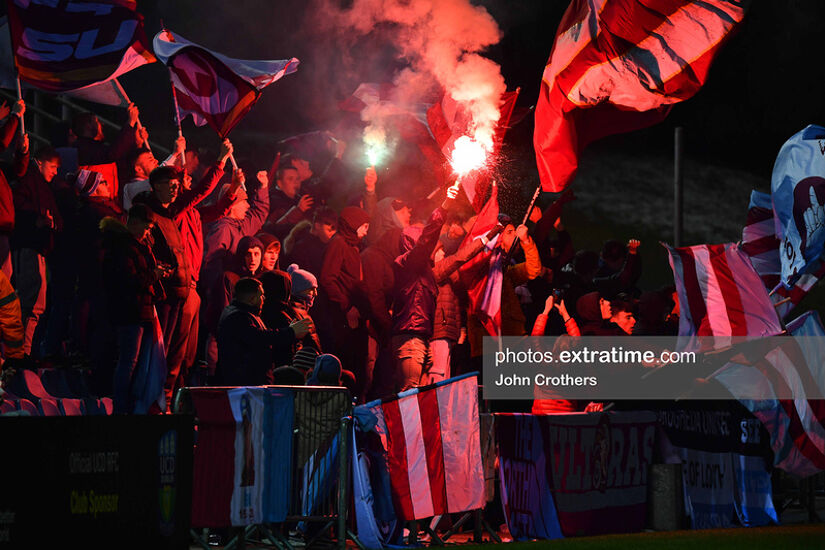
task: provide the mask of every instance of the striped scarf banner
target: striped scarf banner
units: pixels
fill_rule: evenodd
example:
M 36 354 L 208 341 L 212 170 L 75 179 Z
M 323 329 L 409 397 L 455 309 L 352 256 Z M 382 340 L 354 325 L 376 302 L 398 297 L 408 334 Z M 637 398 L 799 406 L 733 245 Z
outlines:
M 540 93 L 536 108 L 534 142 L 539 173 L 544 191 L 559 192 L 571 182 L 577 168 L 579 150 L 591 142 L 608 135 L 631 131 L 660 122 L 667 114 L 671 105 L 692 97 L 704 83 L 712 61 L 727 37 L 743 18 L 747 1 L 721 0 L 573 0 L 561 21 L 550 57 L 544 71 Z

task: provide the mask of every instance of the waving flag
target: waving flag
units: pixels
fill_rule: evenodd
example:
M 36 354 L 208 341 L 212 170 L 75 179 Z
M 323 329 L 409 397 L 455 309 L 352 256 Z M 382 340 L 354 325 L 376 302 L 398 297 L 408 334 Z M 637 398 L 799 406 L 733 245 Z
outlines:
M 825 333 L 818 315 L 814 312 L 809 312 L 787 324 L 787 331 L 792 336 L 753 365 L 741 365 L 730 362 L 726 369 L 716 377 L 737 398 L 739 388 L 764 388 L 766 396 L 776 395 L 784 397 L 792 395 L 795 399 L 741 400 L 742 404 L 762 422 L 770 436 L 770 444 L 774 454 L 774 466 L 800 477 L 805 477 L 825 470 L 825 404 L 821 397 L 825 392 L 825 367 L 822 360 L 825 349 L 822 344 Z
M 713 59 L 730 33 L 743 18 L 747 1 L 723 0 L 573 0 L 562 19 L 550 57 L 544 71 L 540 94 L 536 109 L 534 143 L 541 182 L 545 191 L 559 192 L 569 184 L 577 168 L 579 151 L 589 143 L 605 136 L 646 127 L 661 121 L 667 114 L 671 105 L 692 97 L 703 85 Z
M 703 245 L 681 248 L 667 248 L 680 304 L 679 336 L 709 336 L 722 337 L 735 336 L 755 338 L 779 334 L 783 330 L 773 304 L 758 274 L 752 266 L 748 257 L 736 244 L 730 243 L 715 245 Z
M 811 271 L 825 249 L 825 127 L 810 125 L 789 139 L 781 148 L 774 165 L 771 181 L 773 207 L 776 218 L 776 232 L 780 241 L 781 281 L 788 289 L 803 274 Z
M 94 85 L 117 77 L 144 64 L 154 62 L 143 27 L 143 18 L 136 10 L 136 2 L 132 0 L 102 0 L 94 2 L 58 1 L 43 2 L 8 0 L 8 9 L 14 59 L 20 78 L 41 89 L 54 92 L 63 92 Z
M 476 314 L 490 336 L 499 336 L 501 324 L 500 300 L 503 281 L 503 258 L 506 253 L 495 247 L 497 238 L 487 244 L 488 248 L 460 267 L 459 273 L 467 290 L 470 303 L 470 312 Z M 493 185 L 491 195 L 479 214 L 475 222 L 462 243 L 462 245 L 485 236 L 498 222 L 499 206 L 497 198 L 499 186 Z
M 285 60 L 242 60 L 230 58 L 197 45 L 165 29 L 156 35 L 153 42 L 155 53 L 160 60 L 169 67 L 171 80 L 176 90 L 182 118 L 191 114 L 196 125 L 201 126 L 207 123 L 224 139 L 234 127 L 258 100 L 261 90 L 287 74 L 296 72 L 299 62 L 296 58 Z
M 371 418 L 372 428 L 380 437 L 385 451 L 396 516 L 402 520 L 415 520 L 448 513 L 455 513 L 482 508 L 484 504 L 484 477 L 482 468 L 479 429 L 477 373 L 472 373 L 432 385 L 411 389 L 385 400 L 371 402 L 356 408 L 355 415 L 361 422 L 365 416 Z
M 752 191 L 746 224 L 743 230 L 741 249 L 749 256 L 752 264 L 762 279 L 767 289 L 773 292 L 771 296 L 779 316 L 784 318 L 807 294 L 811 289 L 825 274 L 825 262 L 817 261 L 809 273 L 802 274 L 789 289 L 780 284 L 781 263 L 780 256 L 780 242 L 776 235 L 776 226 L 770 194 Z

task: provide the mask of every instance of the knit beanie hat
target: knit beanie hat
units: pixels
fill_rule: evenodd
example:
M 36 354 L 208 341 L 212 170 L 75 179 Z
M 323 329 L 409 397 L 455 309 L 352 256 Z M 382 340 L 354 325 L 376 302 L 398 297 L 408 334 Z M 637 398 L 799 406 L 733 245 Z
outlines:
M 329 354 L 320 354 L 315 361 L 315 366 L 310 376 L 307 380 L 307 385 L 330 386 L 341 386 L 341 378 L 342 366 L 340 361 L 335 355 Z
M 287 269 L 287 271 L 290 275 L 292 283 L 292 295 L 298 296 L 305 290 L 318 287 L 317 279 L 313 274 L 308 271 L 300 269 L 297 264 L 291 264 Z
M 292 366 L 305 374 L 311 372 L 314 368 L 316 359 L 319 354 L 315 348 L 310 346 L 304 346 L 295 353 L 293 357 L 293 362 Z
M 103 175 L 98 172 L 85 169 L 81 169 L 78 173 L 75 180 L 75 186 L 79 193 L 84 196 L 91 196 L 103 180 Z

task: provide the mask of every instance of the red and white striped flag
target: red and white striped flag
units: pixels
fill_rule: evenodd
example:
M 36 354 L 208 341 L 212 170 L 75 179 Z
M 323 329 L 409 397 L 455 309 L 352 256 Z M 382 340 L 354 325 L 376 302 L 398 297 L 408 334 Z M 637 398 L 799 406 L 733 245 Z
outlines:
M 378 420 L 376 427 L 384 445 L 396 513 L 401 520 L 419 520 L 441 514 L 462 512 L 482 508 L 484 504 L 484 477 L 481 458 L 478 407 L 478 388 L 476 374 L 472 373 L 428 386 L 412 389 L 385 400 L 364 405 Z
M 821 398 L 825 392 L 825 367 L 822 360 L 825 349 L 822 344 L 825 333 L 817 313 L 809 312 L 787 324 L 787 329 L 792 338 L 783 338 L 782 343 L 749 366 L 731 363 L 716 378 L 729 389 L 734 397 L 738 397 L 740 388 L 748 388 L 748 393 L 752 395 L 755 388 L 764 388 L 767 398 L 762 400 L 744 399 L 740 401 L 762 422 L 770 436 L 770 442 L 774 455 L 774 466 L 802 478 L 825 470 L 825 402 Z M 780 399 L 769 399 L 774 396 Z
M 667 114 L 671 105 L 692 97 L 703 85 L 713 59 L 730 33 L 744 17 L 746 2 L 733 0 L 573 0 L 561 21 L 550 57 L 544 71 L 540 94 L 536 108 L 534 142 L 540 177 L 544 191 L 559 192 L 571 182 L 577 168 L 579 151 L 589 143 L 606 136 L 646 127 L 661 121 Z
M 671 248 L 666 245 L 680 303 L 679 336 L 707 336 L 722 337 L 735 336 L 757 338 L 779 334 L 783 330 L 778 316 L 759 275 L 751 264 L 747 255 L 734 243 L 713 245 L 703 245 L 681 248 Z
M 776 310 L 780 317 L 785 317 L 807 294 L 811 289 L 825 274 L 825 262 L 819 261 L 819 265 L 810 272 L 802 274 L 790 289 L 780 284 L 781 269 L 780 242 L 776 235 L 775 219 L 770 194 L 752 190 L 746 222 L 743 232 L 741 249 L 749 256 L 752 264 L 762 279 L 766 287 L 771 293 L 771 297 L 776 306 Z

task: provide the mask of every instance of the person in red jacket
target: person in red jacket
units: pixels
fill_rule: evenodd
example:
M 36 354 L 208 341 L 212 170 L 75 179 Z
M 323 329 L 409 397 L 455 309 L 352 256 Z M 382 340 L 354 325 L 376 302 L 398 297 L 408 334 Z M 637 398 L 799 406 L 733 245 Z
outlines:
M 11 280 L 13 270 L 11 260 L 9 239 L 14 227 L 15 217 L 12 191 L 8 184 L 7 178 L 4 170 L 0 169 L 0 269 Z M 16 133 L 21 119 L 25 110 L 25 104 L 23 100 L 19 100 L 10 108 L 5 101 L 0 106 L 0 120 L 8 117 L 0 129 L 0 153 L 8 148 Z M 22 177 L 25 173 L 29 160 L 29 143 L 28 136 L 24 134 L 20 137 L 15 153 L 14 165 L 8 174 L 12 179 Z

